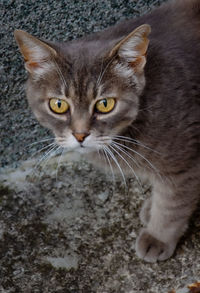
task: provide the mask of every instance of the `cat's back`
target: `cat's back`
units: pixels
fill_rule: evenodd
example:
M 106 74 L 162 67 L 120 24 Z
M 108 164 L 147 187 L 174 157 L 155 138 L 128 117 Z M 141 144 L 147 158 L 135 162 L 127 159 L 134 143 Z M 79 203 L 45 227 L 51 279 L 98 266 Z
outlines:
M 196 166 L 200 159 L 199 153 L 200 141 L 200 44 L 200 0 L 175 0 L 162 6 L 150 14 L 143 17 L 139 21 L 145 21 L 150 24 L 152 28 L 152 32 L 150 36 L 150 46 L 145 70 L 146 80 L 146 85 L 142 99 L 146 102 L 146 106 L 152 109 L 149 113 L 149 121 L 152 121 L 152 127 L 149 131 L 149 136 L 171 138 L 166 144 L 172 152 L 176 153 L 176 157 L 181 157 L 180 152 L 177 155 L 177 150 L 182 150 L 186 161 L 188 157 L 188 162 L 194 161 Z
M 179 58 L 183 57 L 187 55 L 188 52 L 191 55 L 200 56 L 200 0 L 173 0 L 166 3 L 159 8 L 155 10 L 151 13 L 146 15 L 137 21 L 142 23 L 146 22 L 152 26 L 152 32 L 150 36 L 150 40 L 164 48 L 166 53 L 173 49 L 173 54 L 175 54 L 175 49 L 180 53 Z M 181 52 L 185 52 L 185 54 L 181 54 Z

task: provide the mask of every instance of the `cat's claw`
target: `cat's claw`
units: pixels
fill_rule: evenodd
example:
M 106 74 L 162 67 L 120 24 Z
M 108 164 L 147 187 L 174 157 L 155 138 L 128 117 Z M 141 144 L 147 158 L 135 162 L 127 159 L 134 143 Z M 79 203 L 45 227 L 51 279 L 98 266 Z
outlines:
M 148 232 L 147 229 L 143 229 L 137 239 L 136 244 L 136 254 L 137 254 L 139 258 L 143 259 L 148 262 L 153 263 L 157 261 L 162 261 L 167 259 L 172 256 L 173 253 L 175 249 L 175 245 L 170 245 L 172 244 L 165 243 L 157 239 Z

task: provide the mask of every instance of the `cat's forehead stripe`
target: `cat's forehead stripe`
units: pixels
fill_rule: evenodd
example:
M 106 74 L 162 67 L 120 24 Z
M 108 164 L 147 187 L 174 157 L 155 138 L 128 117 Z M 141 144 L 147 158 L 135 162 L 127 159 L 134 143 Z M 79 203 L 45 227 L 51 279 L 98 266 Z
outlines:
M 80 101 L 84 101 L 86 98 L 90 100 L 94 99 L 96 96 L 97 95 L 96 84 L 92 78 L 91 79 L 90 75 L 77 73 L 71 81 L 67 90 L 66 89 L 66 94 L 67 96 L 72 98 Z
M 96 88 L 94 82 L 90 81 L 88 82 L 87 91 L 87 97 L 91 99 L 91 100 L 95 98 L 96 96 Z
M 69 83 L 69 86 L 66 94 L 68 98 L 69 97 L 73 99 L 76 95 L 76 93 L 75 88 L 73 83 L 71 83 L 73 82 Z

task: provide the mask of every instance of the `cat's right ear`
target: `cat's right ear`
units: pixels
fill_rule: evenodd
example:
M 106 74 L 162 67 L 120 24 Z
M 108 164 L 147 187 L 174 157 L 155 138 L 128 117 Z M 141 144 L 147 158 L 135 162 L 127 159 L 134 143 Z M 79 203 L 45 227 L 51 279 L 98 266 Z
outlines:
M 53 60 L 54 58 L 57 54 L 55 50 L 44 42 L 43 42 L 24 31 L 20 30 L 15 30 L 14 33 L 15 38 L 21 52 L 24 58 L 25 63 L 25 67 L 28 72 L 33 75 L 42 75 L 51 69 L 53 64 Z
M 121 63 L 123 63 L 135 73 L 139 73 L 143 72 L 144 67 L 146 63 L 146 55 L 149 43 L 148 36 L 151 32 L 151 28 L 149 24 L 144 24 L 138 27 L 114 46 L 114 48 L 110 51 L 109 58 L 111 58 L 115 56 L 118 56 Z

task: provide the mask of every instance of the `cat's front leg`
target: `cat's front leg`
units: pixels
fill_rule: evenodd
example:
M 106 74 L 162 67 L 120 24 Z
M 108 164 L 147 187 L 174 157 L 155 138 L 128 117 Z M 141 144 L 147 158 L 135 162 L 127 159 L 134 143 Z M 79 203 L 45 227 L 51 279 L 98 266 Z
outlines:
M 152 198 L 152 203 L 149 199 L 149 202 L 151 205 L 149 217 L 149 221 L 146 228 L 142 229 L 137 239 L 136 244 L 136 252 L 138 256 L 148 262 L 153 262 L 165 260 L 169 258 L 173 254 L 176 247 L 178 241 L 183 234 L 187 228 L 189 218 L 193 211 L 196 205 L 196 201 L 191 198 L 191 196 L 188 196 L 187 192 L 183 192 L 183 189 L 177 190 L 171 188 L 163 183 L 159 183 L 154 186 Z
M 148 198 L 147 198 L 144 203 L 140 212 L 140 219 L 142 223 L 142 224 L 146 226 L 150 220 L 150 216 L 152 203 L 152 197 Z

